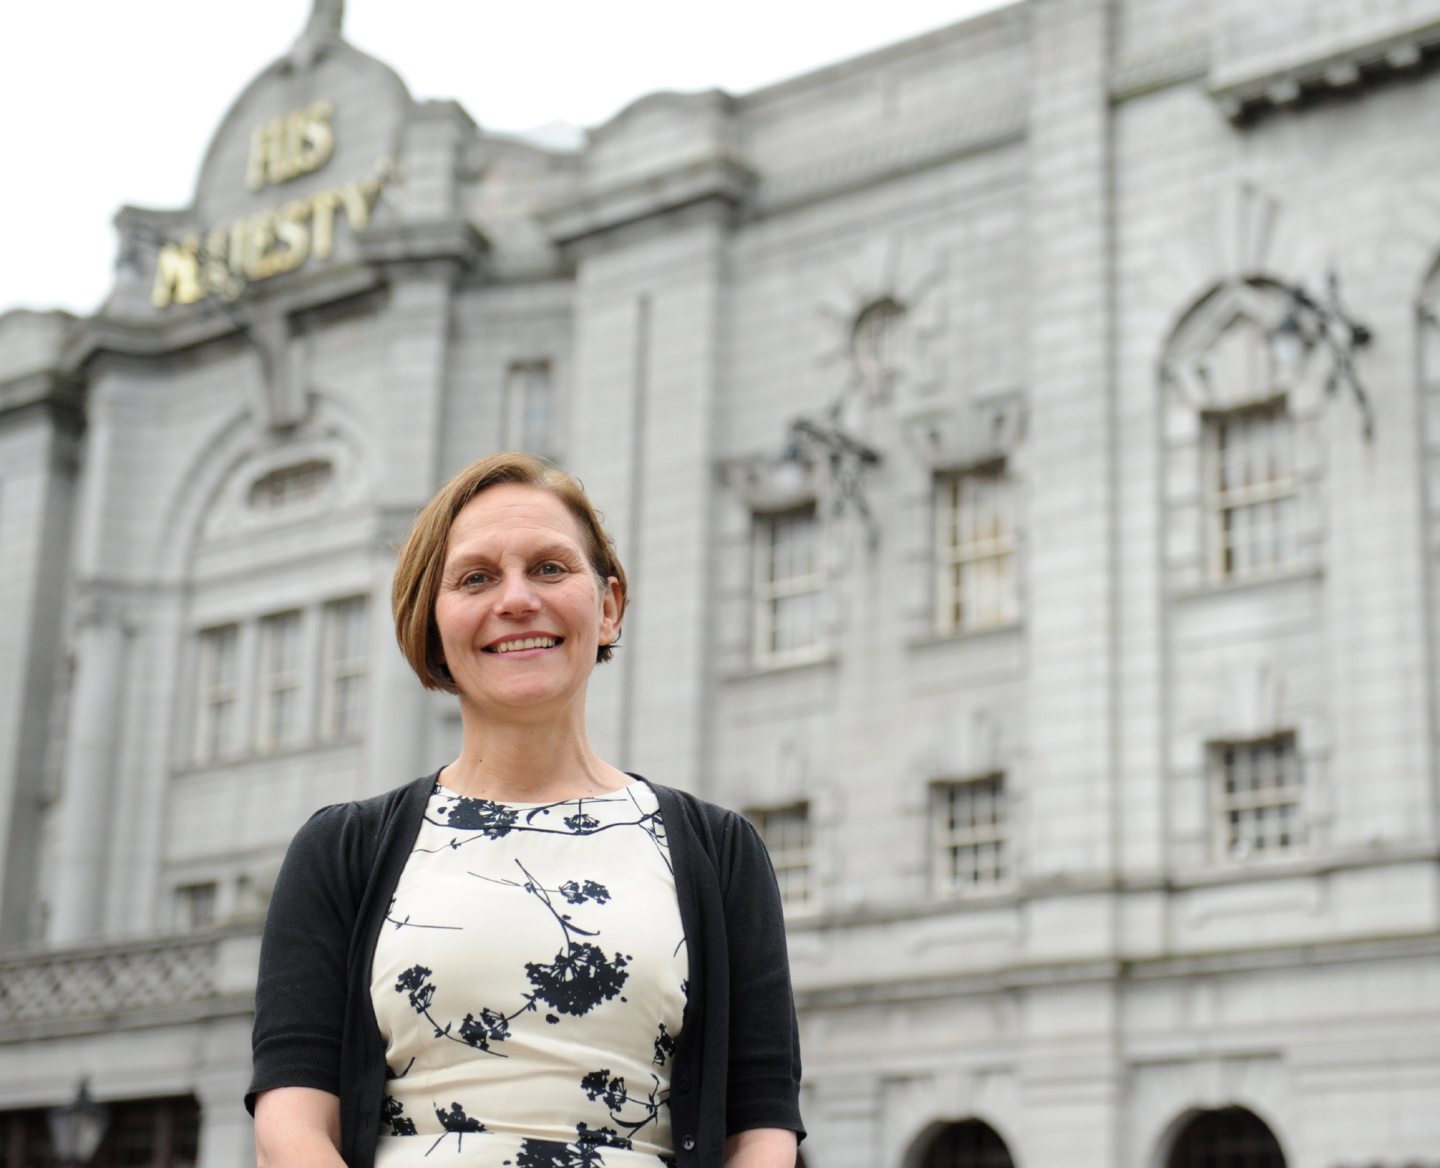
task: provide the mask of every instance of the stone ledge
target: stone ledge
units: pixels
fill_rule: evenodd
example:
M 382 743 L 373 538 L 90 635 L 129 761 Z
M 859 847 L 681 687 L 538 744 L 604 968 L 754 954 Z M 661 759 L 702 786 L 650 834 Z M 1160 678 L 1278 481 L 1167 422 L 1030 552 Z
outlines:
M 912 138 L 894 139 L 843 151 L 789 171 L 774 172 L 760 181 L 755 207 L 759 214 L 773 214 L 822 198 L 829 198 L 1022 140 L 1027 130 L 1028 112 L 1022 97 L 999 102 L 970 114 L 960 123 Z
M 718 155 L 696 161 L 681 168 L 578 197 L 543 212 L 541 216 L 553 241 L 560 245 L 570 244 L 645 219 L 711 200 L 737 205 L 747 194 L 754 182 L 753 173 L 734 158 Z
M 259 932 L 251 928 L 190 937 L 158 939 L 0 956 L 0 1040 L 12 1041 L 24 1038 L 144 1026 L 245 1012 L 253 1008 L 253 980 L 259 949 Z
M 1180 42 L 1140 58 L 1124 61 L 1112 70 L 1110 81 L 1111 101 L 1119 103 L 1160 90 L 1203 79 L 1209 70 L 1210 52 L 1208 43 L 1203 40 Z
M 1271 56 L 1257 67 L 1247 62 L 1232 68 L 1220 67 L 1214 70 L 1207 90 L 1231 122 L 1242 123 L 1303 101 L 1381 83 L 1431 64 L 1440 56 L 1440 20 L 1323 54 L 1299 56 L 1288 61 Z

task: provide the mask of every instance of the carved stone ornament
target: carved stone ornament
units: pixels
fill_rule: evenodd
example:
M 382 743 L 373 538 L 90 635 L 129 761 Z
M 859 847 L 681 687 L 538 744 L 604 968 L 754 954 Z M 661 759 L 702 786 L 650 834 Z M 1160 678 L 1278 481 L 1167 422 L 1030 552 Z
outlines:
M 922 464 L 933 469 L 960 469 L 1010 458 L 1021 443 L 1027 422 L 1026 402 L 1019 388 L 975 399 L 958 406 L 937 407 L 913 413 L 902 420 L 902 428 L 907 444 Z

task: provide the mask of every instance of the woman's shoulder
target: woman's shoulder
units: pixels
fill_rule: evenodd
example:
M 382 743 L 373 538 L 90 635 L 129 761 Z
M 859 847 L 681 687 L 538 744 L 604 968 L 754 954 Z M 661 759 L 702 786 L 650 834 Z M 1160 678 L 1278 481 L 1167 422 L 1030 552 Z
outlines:
M 681 788 L 668 786 L 648 779 L 641 779 L 656 792 L 662 816 L 670 827 L 675 817 L 699 837 L 709 853 L 716 858 L 737 848 L 744 850 L 763 849 L 758 832 L 747 818 L 739 812 L 702 798 Z
M 370 840 L 398 815 L 410 809 L 422 808 L 435 783 L 435 772 L 405 783 L 388 791 L 366 798 L 325 805 L 313 812 L 294 837 L 295 845 L 333 847 Z

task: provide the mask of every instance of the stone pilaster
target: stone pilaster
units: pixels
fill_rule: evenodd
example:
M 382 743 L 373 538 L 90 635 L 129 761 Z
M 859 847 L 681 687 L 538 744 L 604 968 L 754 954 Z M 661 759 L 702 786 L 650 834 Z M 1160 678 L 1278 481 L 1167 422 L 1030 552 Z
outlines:
M 60 798 L 52 809 L 55 847 L 48 939 L 59 946 L 97 939 L 105 933 L 103 890 L 107 874 L 113 799 L 121 749 L 125 687 L 124 680 L 129 635 L 123 615 L 117 608 L 91 598 L 75 633 L 75 678 Z

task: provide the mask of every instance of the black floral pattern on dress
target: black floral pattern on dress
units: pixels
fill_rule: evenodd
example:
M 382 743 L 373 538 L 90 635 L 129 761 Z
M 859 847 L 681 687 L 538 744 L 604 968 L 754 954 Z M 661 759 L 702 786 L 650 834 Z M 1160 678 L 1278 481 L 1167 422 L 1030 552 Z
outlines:
M 558 890 L 568 903 L 575 905 L 591 902 L 602 905 L 610 901 L 610 893 L 606 887 L 592 880 L 586 879 L 582 884 L 572 880 L 562 884 Z
M 624 1076 L 612 1076 L 609 1067 L 585 1074 L 579 1084 L 589 1100 L 602 1102 L 617 1126 L 627 1130 L 631 1136 L 642 1128 L 657 1121 L 661 1107 L 668 1101 L 668 1091 L 662 1088 L 658 1077 L 651 1074 L 652 1088 L 645 1096 L 630 1095 Z M 632 1109 L 628 1117 L 625 1113 L 627 1107 Z
M 670 1034 L 664 1022 L 659 1022 L 658 1027 L 658 1032 L 653 1044 L 654 1054 L 652 1061 L 655 1065 L 664 1067 L 674 1052 L 676 1045 L 676 1037 Z
M 434 1038 L 450 1040 L 498 1057 L 507 1057 L 502 1052 L 491 1050 L 490 1042 L 503 1040 L 509 1033 L 508 1022 L 519 1013 L 535 1009 L 533 1002 L 527 1003 L 514 1015 L 508 1015 L 482 1007 L 478 1020 L 472 1012 L 465 1015 L 457 1034 L 452 1034 L 453 1023 L 447 1022 L 442 1026 L 431 1012 L 437 986 L 429 980 L 433 972 L 425 966 L 415 965 L 402 972 L 397 979 L 395 989 L 397 993 L 407 993 L 410 1006 L 431 1024 Z
M 389 1134 L 396 1136 L 410 1136 L 418 1134 L 414 1120 L 404 1115 L 403 1105 L 397 1100 L 386 1094 L 382 1110 L 382 1125 L 389 1124 Z
M 518 814 L 514 809 L 488 800 L 456 796 L 446 811 L 446 821 L 449 826 L 462 830 L 479 832 L 484 838 L 499 839 L 508 834 L 518 818 Z
M 562 819 L 564 824 L 574 834 L 588 834 L 593 832 L 601 826 L 600 821 L 582 810 L 578 808 L 575 813 Z
M 439 1106 L 435 1107 L 435 1114 L 444 1131 L 426 1152 L 427 1157 L 445 1139 L 452 1134 L 457 1136 L 456 1152 L 461 1150 L 464 1134 L 477 1134 L 484 1133 L 488 1130 L 481 1121 L 468 1116 L 459 1102 L 452 1102 L 448 1112 Z
M 527 962 L 525 966 L 528 979 L 536 988 L 536 997 L 560 1013 L 574 1016 L 583 1015 L 619 994 L 628 979 L 628 958 L 618 953 L 608 960 L 602 950 L 588 942 L 572 943 L 551 962 L 546 964 Z
M 624 994 L 635 956 L 602 945 L 600 924 L 611 916 L 603 911 L 612 901 L 611 888 L 595 878 L 578 875 L 543 880 L 512 856 L 518 875 L 510 880 L 493 871 L 470 871 L 472 877 L 516 890 L 540 903 L 560 930 L 562 944 L 551 960 L 523 962 L 526 983 L 513 983 L 521 998 L 513 1012 L 478 1004 L 459 1018 L 446 963 L 438 979 L 429 964 L 413 963 L 395 978 L 394 989 L 430 1026 L 433 1038 L 501 1058 L 515 1021 L 528 1012 L 541 1015 L 549 1026 L 586 1014 Z M 484 839 L 496 840 L 520 832 L 542 835 L 588 836 L 623 828 L 643 831 L 668 871 L 674 871 L 658 806 L 647 811 L 632 789 L 606 797 L 519 808 L 454 795 L 437 786 L 425 821 L 435 828 L 457 832 L 447 843 L 416 847 L 416 853 L 441 854 Z M 604 1149 L 613 1148 L 633 1153 L 635 1133 L 655 1124 L 655 1138 L 663 1139 L 660 1113 L 668 1102 L 668 1089 L 651 1073 L 649 1090 L 628 1088 L 624 1074 L 607 1068 L 584 1074 L 578 1086 L 593 1106 L 587 1115 L 576 1094 L 575 1137 L 572 1141 L 522 1138 L 511 1168 L 605 1168 Z M 464 932 L 477 921 L 461 915 L 459 924 L 437 923 L 433 904 L 412 899 L 397 908 L 398 898 L 388 907 L 387 922 L 395 929 L 428 929 Z M 453 1134 L 457 1154 L 465 1134 L 487 1134 L 485 1123 L 468 1115 L 460 1101 L 451 1101 L 448 1108 L 431 1103 L 441 1131 L 424 1155 L 428 1156 Z M 402 1100 L 386 1095 L 381 1118 L 381 1135 L 434 1134 L 428 1122 L 407 1117 Z M 660 1021 L 653 1039 L 653 1066 L 664 1069 L 673 1059 L 677 1037 Z M 400 1076 L 387 1066 L 387 1078 L 401 1078 L 416 1062 L 413 1054 Z M 444 984 L 443 1010 L 437 1010 L 437 980 Z M 586 805 L 615 804 L 593 816 Z M 657 1163 L 675 1165 L 672 1156 L 656 1155 Z M 685 948 L 683 934 L 673 950 L 677 957 Z M 688 998 L 688 983 L 682 980 L 680 990 Z M 405 1094 L 412 1107 L 420 1102 Z
M 434 984 L 428 981 L 433 972 L 428 968 L 417 964 L 402 972 L 397 979 L 395 990 L 400 993 L 408 993 L 409 1004 L 417 1013 L 425 1014 L 433 1001 L 435 990 Z
M 570 1143 L 532 1139 L 523 1140 L 521 1152 L 516 1160 L 516 1168 L 604 1168 L 603 1148 L 630 1150 L 633 1145 L 631 1140 L 609 1127 L 592 1129 L 583 1121 L 577 1124 L 577 1139 Z
M 488 800 L 457 795 L 444 789 L 437 781 L 432 795 L 448 800 L 436 809 L 441 818 L 436 818 L 427 810 L 424 821 L 439 826 L 448 826 L 466 833 L 466 838 L 454 836 L 442 849 L 455 850 L 482 839 L 498 839 L 515 832 L 586 835 L 637 826 L 650 838 L 667 869 L 673 872 L 663 822 L 658 807 L 650 811 L 643 810 L 629 790 L 616 795 L 544 804 L 528 808 L 521 824 L 519 812 L 515 808 Z M 585 804 L 601 804 L 623 802 L 633 805 L 638 816 L 634 819 L 603 823 L 584 810 Z M 551 812 L 571 806 L 575 808 L 573 813 L 562 818 L 563 832 L 546 824 Z M 442 848 L 417 848 L 418 853 L 438 851 Z

